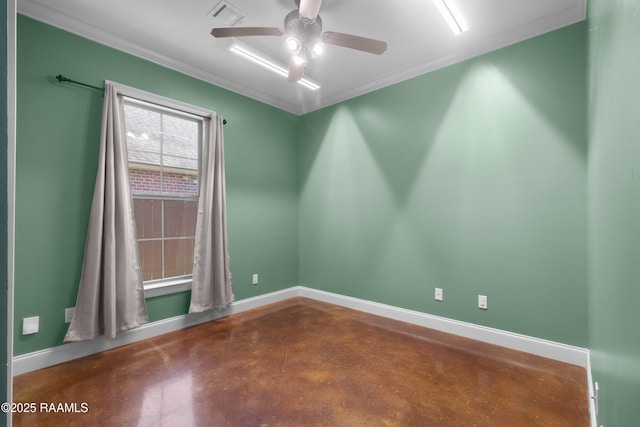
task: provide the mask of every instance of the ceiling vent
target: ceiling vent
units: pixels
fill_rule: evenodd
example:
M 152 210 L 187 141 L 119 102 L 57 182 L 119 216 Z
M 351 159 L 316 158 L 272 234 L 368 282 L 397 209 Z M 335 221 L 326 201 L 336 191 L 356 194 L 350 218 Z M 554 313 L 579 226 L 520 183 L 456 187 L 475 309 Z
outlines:
M 223 0 L 216 4 L 216 5 L 207 15 L 220 20 L 229 26 L 235 26 L 241 23 L 245 19 L 247 15 L 243 13 L 236 7 L 232 5 L 228 2 Z

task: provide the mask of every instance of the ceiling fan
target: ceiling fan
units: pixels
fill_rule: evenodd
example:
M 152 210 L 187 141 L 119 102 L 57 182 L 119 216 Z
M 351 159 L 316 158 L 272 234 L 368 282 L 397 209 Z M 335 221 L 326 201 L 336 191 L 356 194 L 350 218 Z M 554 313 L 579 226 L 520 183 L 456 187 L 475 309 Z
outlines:
M 327 31 L 322 33 L 322 20 L 318 13 L 323 0 L 295 0 L 297 9 L 292 11 L 284 18 L 284 29 L 276 27 L 243 27 L 215 28 L 210 32 L 215 38 L 258 36 L 276 36 L 287 35 L 286 46 L 291 55 L 288 72 L 288 81 L 295 82 L 302 78 L 309 57 L 314 57 L 321 54 L 325 44 L 340 46 L 380 55 L 387 50 L 387 42 L 353 35 Z

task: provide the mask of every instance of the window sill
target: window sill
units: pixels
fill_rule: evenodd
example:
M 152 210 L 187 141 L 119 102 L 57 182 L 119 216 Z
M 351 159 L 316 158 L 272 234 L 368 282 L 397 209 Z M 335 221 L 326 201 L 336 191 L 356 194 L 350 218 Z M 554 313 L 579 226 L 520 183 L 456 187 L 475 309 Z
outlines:
M 144 285 L 144 293 L 145 299 L 165 295 L 191 290 L 192 281 L 191 277 L 177 279 L 158 282 Z

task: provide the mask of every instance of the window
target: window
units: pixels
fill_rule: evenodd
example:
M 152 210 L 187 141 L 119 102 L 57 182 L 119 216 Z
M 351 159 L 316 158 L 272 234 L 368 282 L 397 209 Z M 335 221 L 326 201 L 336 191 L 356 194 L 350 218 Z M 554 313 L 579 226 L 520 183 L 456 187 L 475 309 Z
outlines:
M 190 282 L 192 271 L 199 189 L 200 154 L 203 135 L 203 122 L 202 118 L 173 109 L 125 97 L 125 120 L 130 182 L 133 200 L 139 255 L 145 289 L 155 285 L 163 286 L 171 282 Z

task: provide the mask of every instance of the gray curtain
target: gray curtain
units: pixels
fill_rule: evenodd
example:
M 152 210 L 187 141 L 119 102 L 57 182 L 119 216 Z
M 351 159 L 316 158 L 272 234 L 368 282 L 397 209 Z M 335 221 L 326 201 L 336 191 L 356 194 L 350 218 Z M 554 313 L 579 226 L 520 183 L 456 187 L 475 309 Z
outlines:
M 95 185 L 81 278 L 74 316 L 63 341 L 67 342 L 93 339 L 102 334 L 113 339 L 117 332 L 131 329 L 148 322 L 136 238 L 135 224 L 129 183 L 127 150 L 125 136 L 123 99 L 112 84 L 106 82 L 104 98 L 99 167 Z
M 202 150 L 202 161 L 199 205 L 196 229 L 191 301 L 188 313 L 194 313 L 212 309 L 222 309 L 228 306 L 234 299 L 228 250 L 226 218 L 226 208 L 223 125 L 221 117 L 212 114 L 206 126 L 205 139 Z

